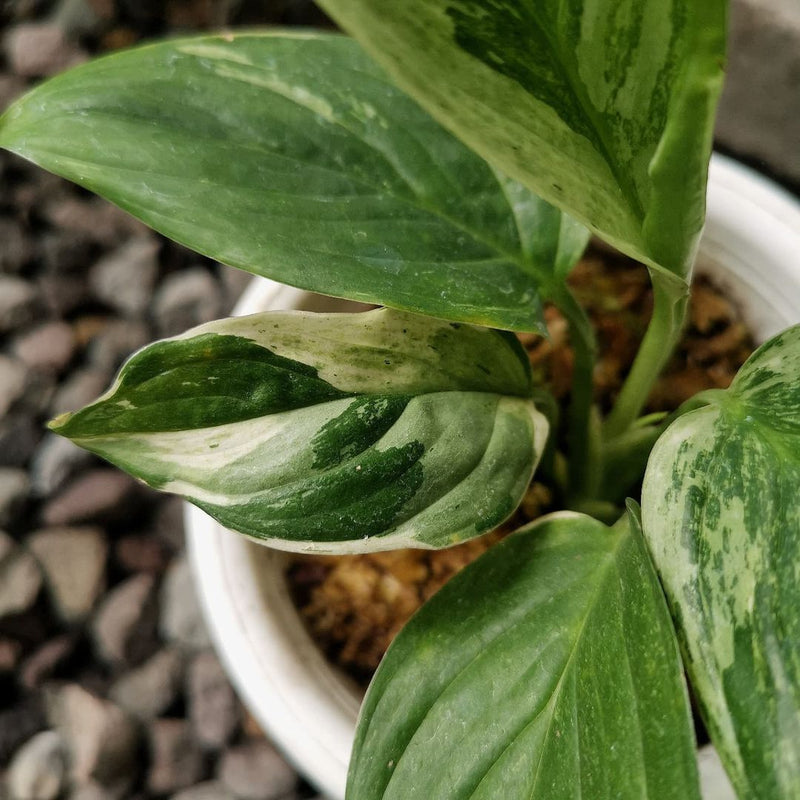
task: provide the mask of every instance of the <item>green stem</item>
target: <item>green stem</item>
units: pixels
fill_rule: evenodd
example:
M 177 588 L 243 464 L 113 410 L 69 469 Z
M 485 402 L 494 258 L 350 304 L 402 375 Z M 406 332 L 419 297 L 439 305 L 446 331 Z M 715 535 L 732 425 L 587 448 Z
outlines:
M 603 440 L 616 438 L 626 431 L 635 421 L 643 409 L 652 386 L 671 356 L 679 338 L 686 312 L 688 295 L 686 284 L 676 277 L 651 269 L 651 277 L 653 284 L 654 302 L 653 313 L 641 345 L 613 409 L 606 420 L 603 430 Z
M 553 301 L 568 321 L 574 357 L 571 400 L 568 416 L 567 442 L 569 455 L 569 495 L 571 499 L 592 496 L 592 484 L 598 481 L 596 427 L 592 422 L 593 388 L 593 376 L 596 354 L 596 342 L 593 328 L 588 317 L 566 285 L 562 285 L 551 294 Z

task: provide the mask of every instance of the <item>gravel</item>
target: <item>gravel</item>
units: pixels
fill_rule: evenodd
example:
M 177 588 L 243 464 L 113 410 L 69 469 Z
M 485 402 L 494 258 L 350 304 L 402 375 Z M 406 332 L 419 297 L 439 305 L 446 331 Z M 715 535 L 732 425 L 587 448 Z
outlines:
M 35 558 L 25 550 L 16 546 L 7 534 L 0 532 L 4 546 L 8 548 L 7 552 L 0 558 L 0 620 L 4 617 L 26 611 L 34 604 L 42 585 L 42 575 Z
M 134 576 L 120 583 L 105 596 L 92 622 L 90 630 L 98 655 L 109 664 L 119 666 L 127 664 L 135 665 L 143 661 L 157 649 L 156 629 L 158 612 L 156 603 L 155 580 L 152 575 L 143 573 Z
M 39 295 L 35 285 L 19 277 L 8 275 L 0 275 L 0 332 L 7 332 L 23 326 L 33 320 L 36 314 L 39 302 Z
M 180 650 L 173 648 L 164 648 L 138 667 L 125 672 L 110 688 L 109 697 L 121 707 L 140 720 L 146 721 L 154 719 L 165 713 L 180 695 L 183 680 L 184 664 L 184 655 Z
M 75 351 L 75 341 L 72 327 L 64 321 L 55 320 L 26 331 L 15 340 L 10 351 L 27 367 L 40 370 L 49 370 L 59 373 L 64 370 L 72 358 Z
M 235 695 L 217 658 L 211 650 L 198 654 L 189 665 L 187 689 L 190 720 L 193 726 L 195 738 L 205 747 L 216 750 L 220 749 L 230 741 L 238 726 L 240 719 L 240 711 Z
M 94 780 L 106 787 L 115 786 L 121 781 L 127 784 L 132 784 L 138 772 L 139 733 L 137 725 L 122 709 L 75 684 L 66 684 L 47 693 L 46 697 L 48 721 L 62 736 L 69 759 L 71 783 L 78 784 Z
M 30 488 L 30 481 L 27 474 L 23 469 L 0 467 L 0 527 L 8 528 L 18 521 L 29 494 Z
M 0 354 L 0 417 L 3 417 L 22 396 L 28 383 L 28 372 L 23 364 L 19 360 Z
M 85 59 L 86 55 L 80 48 L 68 40 L 63 29 L 55 24 L 44 22 L 18 25 L 11 28 L 6 35 L 3 42 L 5 52 L 11 68 L 19 77 L 40 77 L 54 74 Z
M 55 800 L 62 791 L 66 777 L 65 748 L 64 743 L 60 735 L 53 730 L 40 732 L 27 741 L 15 754 L 8 768 L 7 785 L 12 800 Z
M 151 297 L 152 290 L 158 274 L 158 264 L 157 257 L 161 244 L 155 237 L 145 234 L 132 239 L 105 256 L 92 267 L 89 274 L 89 286 L 95 297 L 125 315 L 142 314 L 148 307 Z
M 279 753 L 268 742 L 263 741 L 254 741 L 229 749 L 221 759 L 218 771 L 218 777 L 222 784 L 239 800 L 281 800 L 295 787 L 297 780 L 296 774 Z
M 188 561 L 182 556 L 175 560 L 168 571 L 161 592 L 161 607 L 160 630 L 164 639 L 188 650 L 207 648 L 211 644 L 196 594 Z
M 72 624 L 87 617 L 105 586 L 105 567 L 108 546 L 102 529 L 94 527 L 57 527 L 37 531 L 30 536 L 27 543 L 30 550 L 37 558 L 41 566 L 54 610 L 65 623 Z
M 54 526 L 82 522 L 105 522 L 123 517 L 130 512 L 138 492 L 138 485 L 133 478 L 119 471 L 108 468 L 96 468 L 82 474 L 70 483 L 54 497 L 45 504 L 42 511 L 42 518 L 45 524 Z
M 183 719 L 162 718 L 155 721 L 148 728 L 151 758 L 150 768 L 147 777 L 147 787 L 153 794 L 169 794 L 188 787 L 200 781 L 204 776 L 204 760 L 202 751 L 193 736 L 189 723 Z

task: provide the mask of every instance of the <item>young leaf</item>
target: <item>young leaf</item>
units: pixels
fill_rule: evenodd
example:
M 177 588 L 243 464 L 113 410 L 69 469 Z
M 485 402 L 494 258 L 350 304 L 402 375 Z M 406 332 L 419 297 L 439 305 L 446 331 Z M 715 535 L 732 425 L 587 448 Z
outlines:
M 611 529 L 587 516 L 565 513 L 546 517 L 501 542 L 459 574 L 428 602 L 395 639 L 375 676 L 362 709 L 348 780 L 347 800 L 406 800 L 411 797 L 445 800 L 595 800 L 602 798 L 665 800 L 699 800 L 692 727 L 677 646 L 666 605 L 639 531 L 624 518 Z
M 635 258 L 686 276 L 704 219 L 705 185 L 716 101 L 722 83 L 725 52 L 726 0 L 575 0 L 567 4 L 534 0 L 406 0 L 388 4 L 379 0 L 320 0 L 321 6 L 352 34 L 438 119 L 493 164 L 594 229 L 598 234 Z
M 699 696 L 710 732 L 739 796 L 773 800 L 800 796 L 800 507 L 797 494 L 800 481 L 800 327 L 795 327 L 769 341 L 748 360 L 728 391 L 717 396 L 711 404 L 682 416 L 665 431 L 653 450 L 646 473 L 642 503 L 645 534 L 676 617 L 692 683 Z
M 520 502 L 547 437 L 548 424 L 531 401 L 529 362 L 517 339 L 510 334 L 382 309 L 359 314 L 268 313 L 213 322 L 142 349 L 125 364 L 109 392 L 84 410 L 54 420 L 53 429 L 155 487 L 185 496 L 225 525 L 280 548 L 323 552 L 362 551 L 410 546 L 442 547 L 482 534 L 504 520 Z
M 568 271 L 585 247 L 589 232 L 521 186 L 502 177 L 390 83 L 381 69 L 351 40 L 331 34 L 248 34 L 165 42 L 120 53 L 81 66 L 42 85 L 18 101 L 0 119 L 1 145 L 110 199 L 167 236 L 230 265 L 306 289 L 457 320 L 509 329 L 542 330 L 540 288 Z

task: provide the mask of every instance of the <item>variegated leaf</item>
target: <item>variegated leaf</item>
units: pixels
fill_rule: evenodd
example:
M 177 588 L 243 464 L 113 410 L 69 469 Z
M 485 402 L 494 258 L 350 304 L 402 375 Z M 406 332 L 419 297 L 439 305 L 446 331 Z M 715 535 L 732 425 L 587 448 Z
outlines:
M 348 780 L 347 800 L 610 800 L 699 800 L 693 733 L 678 649 L 667 608 L 638 526 L 624 517 L 612 529 L 587 516 L 565 513 L 546 517 L 501 542 L 451 580 L 417 614 L 393 642 L 370 687 L 361 713 Z
M 740 797 L 774 800 L 800 797 L 800 499 L 800 327 L 795 327 L 769 341 L 748 360 L 728 391 L 714 396 L 709 405 L 679 417 L 656 444 L 648 464 L 643 491 L 644 530 L 678 623 L 691 680 L 699 696 L 710 731 Z
M 514 336 L 506 333 L 383 309 L 357 314 L 269 313 L 214 322 L 144 348 L 125 365 L 108 393 L 87 408 L 54 421 L 53 429 L 155 487 L 183 495 L 229 527 L 282 548 L 331 552 L 416 547 L 442 547 L 482 534 L 506 518 L 520 501 L 547 437 L 547 422 L 532 403 L 528 359 Z
M 581 255 L 589 237 L 587 230 L 516 182 L 501 176 L 398 89 L 354 41 L 338 34 L 253 32 L 161 42 L 98 59 L 51 79 L 20 99 L 0 118 L 0 145 L 106 197 L 166 235 L 219 261 L 302 288 L 450 319 L 515 330 L 544 331 L 541 302 Z
M 706 173 L 711 150 L 714 112 L 724 70 L 727 1 L 721 0 L 571 0 L 567 2 L 525 0 L 320 0 L 320 5 L 351 33 L 438 119 L 493 164 L 571 214 L 631 256 L 683 276 L 688 273 L 704 216 Z

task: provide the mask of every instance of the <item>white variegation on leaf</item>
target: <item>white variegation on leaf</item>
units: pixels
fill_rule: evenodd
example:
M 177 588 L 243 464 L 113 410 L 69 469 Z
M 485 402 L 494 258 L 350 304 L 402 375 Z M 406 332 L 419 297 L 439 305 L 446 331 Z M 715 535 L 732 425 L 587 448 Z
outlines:
M 564 209 L 628 255 L 685 277 L 691 267 L 695 245 L 703 225 L 706 175 L 711 149 L 714 111 L 724 72 L 727 0 L 573 0 L 559 3 L 536 0 L 404 0 L 390 4 L 379 0 L 320 0 L 320 4 L 343 28 L 356 37 L 393 76 L 439 120 L 490 162 L 547 200 Z
M 753 354 L 727 391 L 710 395 L 708 405 L 682 416 L 666 431 L 653 450 L 644 481 L 642 506 L 645 533 L 670 601 L 687 658 L 687 667 L 710 731 L 740 797 L 776 800 L 800 796 L 800 505 L 797 494 L 800 481 L 800 327 L 793 328 L 772 339 Z
M 443 547 L 482 534 L 504 520 L 520 502 L 547 437 L 548 423 L 531 402 L 530 363 L 516 338 L 503 332 L 382 309 L 359 314 L 268 313 L 217 321 L 142 349 L 125 364 L 110 390 L 91 406 L 53 421 L 53 429 L 159 489 L 183 495 L 229 527 L 277 547 L 306 551 L 345 552 L 405 547 Z

